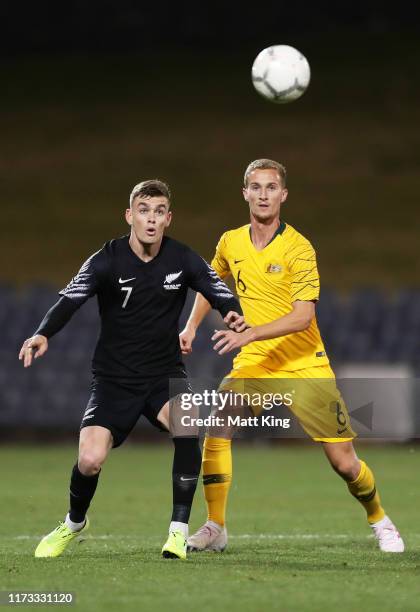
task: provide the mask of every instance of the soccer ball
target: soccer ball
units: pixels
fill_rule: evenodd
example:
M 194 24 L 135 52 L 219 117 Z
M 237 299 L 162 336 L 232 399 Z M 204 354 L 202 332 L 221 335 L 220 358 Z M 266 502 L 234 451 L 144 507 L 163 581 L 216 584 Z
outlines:
M 298 98 L 304 93 L 308 86 L 310 81 L 310 68 L 307 60 L 296 48 L 286 45 L 275 45 L 264 49 L 260 52 L 254 61 L 252 68 L 252 81 L 255 88 L 265 99 L 278 104 L 282 104 L 292 102 Z

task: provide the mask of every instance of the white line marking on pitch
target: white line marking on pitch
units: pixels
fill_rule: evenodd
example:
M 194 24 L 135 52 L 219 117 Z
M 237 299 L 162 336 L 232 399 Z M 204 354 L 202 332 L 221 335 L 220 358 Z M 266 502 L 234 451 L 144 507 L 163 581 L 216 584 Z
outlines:
M 326 539 L 368 539 L 373 538 L 373 534 L 362 535 L 342 534 L 326 534 L 246 534 L 230 535 L 229 539 L 253 539 L 276 540 L 303 540 Z M 85 535 L 81 534 L 82 538 L 88 540 L 136 540 L 151 541 L 162 538 L 162 534 L 153 536 L 108 534 L 92 536 L 87 534 Z M 0 536 L 0 540 L 38 540 L 43 535 L 17 535 L 15 536 Z M 420 538 L 420 534 L 404 534 L 408 538 Z

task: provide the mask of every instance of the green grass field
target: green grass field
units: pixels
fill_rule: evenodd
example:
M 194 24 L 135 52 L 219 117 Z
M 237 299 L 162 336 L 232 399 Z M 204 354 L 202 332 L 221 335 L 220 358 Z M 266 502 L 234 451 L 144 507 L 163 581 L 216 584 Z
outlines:
M 76 543 L 60 559 L 34 560 L 33 551 L 40 536 L 53 528 L 67 510 L 68 477 L 75 455 L 75 447 L 25 447 L 5 446 L 0 451 L 2 471 L 2 516 L 0 524 L 0 590 L 42 590 L 74 592 L 79 610 L 184 610 L 198 607 L 202 610 L 339 610 L 418 610 L 420 593 L 420 488 L 419 483 L 420 449 L 414 446 L 359 446 L 359 453 L 373 468 L 387 510 L 399 527 L 406 541 L 406 553 L 402 555 L 384 555 L 377 550 L 361 508 L 348 494 L 345 485 L 332 473 L 318 446 L 274 447 L 237 445 L 234 454 L 234 482 L 231 493 L 229 519 L 230 544 L 224 554 L 191 554 L 186 562 L 161 559 L 160 550 L 166 535 L 171 497 L 170 473 L 171 445 L 126 446 L 112 453 L 103 473 L 90 514 L 91 528 L 83 541 Z M 192 530 L 200 525 L 205 515 L 202 495 L 199 489 L 191 523 Z

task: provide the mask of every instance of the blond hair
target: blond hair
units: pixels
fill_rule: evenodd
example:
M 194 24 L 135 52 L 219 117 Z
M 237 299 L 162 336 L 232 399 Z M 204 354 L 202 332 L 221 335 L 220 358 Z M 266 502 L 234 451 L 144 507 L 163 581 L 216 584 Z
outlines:
M 258 169 L 273 169 L 277 171 L 282 182 L 282 186 L 285 187 L 286 183 L 287 174 L 285 166 L 278 162 L 273 160 L 267 159 L 258 159 L 250 163 L 246 169 L 244 176 L 244 187 L 248 187 L 248 179 L 251 172 Z

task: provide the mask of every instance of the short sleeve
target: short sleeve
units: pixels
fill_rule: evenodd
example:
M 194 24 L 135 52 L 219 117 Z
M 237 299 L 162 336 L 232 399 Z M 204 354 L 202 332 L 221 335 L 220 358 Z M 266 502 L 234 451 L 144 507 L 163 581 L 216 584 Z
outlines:
M 306 240 L 302 240 L 289 251 L 288 256 L 289 260 L 288 264 L 291 278 L 291 301 L 317 301 L 319 298 L 320 284 L 315 251 L 310 242 Z
M 211 263 L 211 267 L 215 270 L 218 275 L 222 279 L 229 275 L 230 271 L 230 268 L 227 257 L 227 232 L 222 235 L 217 245 L 215 254 L 213 259 Z

